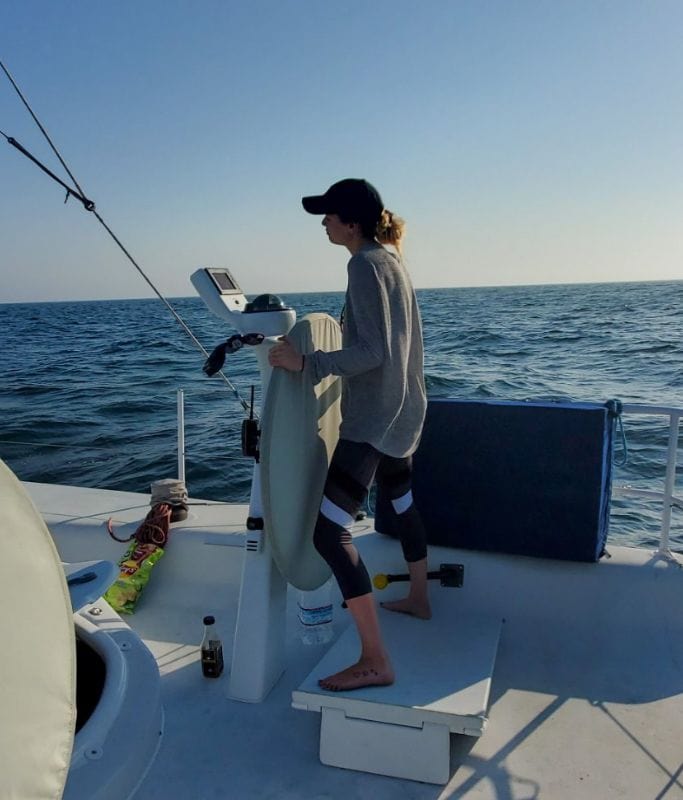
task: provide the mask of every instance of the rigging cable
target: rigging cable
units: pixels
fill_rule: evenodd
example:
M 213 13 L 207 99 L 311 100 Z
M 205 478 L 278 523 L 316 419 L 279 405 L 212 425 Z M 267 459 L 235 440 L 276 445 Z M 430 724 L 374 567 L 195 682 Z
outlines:
M 73 182 L 75 189 L 69 186 L 45 166 L 20 144 L 17 140 L 1 131 L 0 134 L 6 138 L 7 142 L 28 158 L 66 190 L 65 203 L 71 195 L 79 200 L 85 209 L 92 213 L 154 292 L 165 305 L 190 338 L 197 348 L 208 358 L 210 354 L 199 341 L 189 327 L 163 295 L 159 291 L 123 244 L 96 210 L 95 203 L 86 197 L 79 184 L 30 106 L 1 59 L 0 66 L 55 154 Z M 223 372 L 218 373 L 230 389 L 237 400 L 245 411 L 250 411 L 250 406 L 241 396 L 234 385 Z

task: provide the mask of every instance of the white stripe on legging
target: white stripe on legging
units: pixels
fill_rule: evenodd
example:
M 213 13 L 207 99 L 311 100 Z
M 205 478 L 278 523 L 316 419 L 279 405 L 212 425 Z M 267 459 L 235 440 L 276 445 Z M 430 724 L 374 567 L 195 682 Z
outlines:
M 321 504 L 320 511 L 325 517 L 345 528 L 350 528 L 354 522 L 354 518 L 343 509 L 336 505 L 325 496 L 324 496 Z
M 412 492 L 409 490 L 406 494 L 401 497 L 391 501 L 393 507 L 396 514 L 401 514 L 405 512 L 413 503 L 413 499 Z

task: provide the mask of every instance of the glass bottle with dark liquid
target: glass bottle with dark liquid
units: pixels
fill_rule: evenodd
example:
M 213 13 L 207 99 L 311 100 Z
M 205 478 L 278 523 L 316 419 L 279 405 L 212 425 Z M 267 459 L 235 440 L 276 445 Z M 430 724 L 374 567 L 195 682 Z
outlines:
M 222 643 L 214 627 L 215 619 L 212 615 L 203 617 L 204 631 L 204 635 L 201 644 L 201 656 L 202 672 L 205 677 L 216 678 L 220 676 L 223 670 L 224 665 L 222 647 Z

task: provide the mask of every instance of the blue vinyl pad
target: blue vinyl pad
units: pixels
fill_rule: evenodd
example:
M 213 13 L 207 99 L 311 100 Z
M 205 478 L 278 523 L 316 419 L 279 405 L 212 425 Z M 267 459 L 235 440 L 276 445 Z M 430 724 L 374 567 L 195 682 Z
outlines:
M 425 524 L 429 544 L 582 561 L 596 561 L 602 556 L 608 530 L 614 419 L 607 405 L 588 403 L 520 402 L 481 402 L 454 400 L 433 400 L 429 402 L 422 440 L 414 458 L 413 494 Z M 376 530 L 392 535 L 386 499 L 378 495 L 376 507 Z

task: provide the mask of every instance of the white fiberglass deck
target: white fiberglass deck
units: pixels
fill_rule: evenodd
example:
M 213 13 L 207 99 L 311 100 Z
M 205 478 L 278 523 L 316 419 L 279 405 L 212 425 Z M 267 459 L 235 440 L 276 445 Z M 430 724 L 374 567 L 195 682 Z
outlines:
M 578 564 L 438 548 L 430 549 L 430 568 L 444 562 L 465 563 L 465 583 L 462 589 L 433 588 L 434 621 L 423 624 L 439 626 L 439 619 L 504 618 L 491 686 L 488 725 L 482 737 L 451 735 L 450 781 L 443 787 L 326 766 L 319 761 L 319 718 L 291 708 L 291 697 L 323 655 L 322 650 L 301 645 L 295 635 L 295 592 L 289 592 L 287 670 L 263 704 L 247 704 L 227 699 L 227 675 L 216 681 L 202 679 L 197 654 L 203 613 L 215 613 L 223 640 L 228 671 L 241 572 L 246 505 L 192 505 L 190 519 L 173 528 L 167 552 L 155 567 L 136 614 L 125 619 L 141 635 L 157 659 L 162 676 L 165 729 L 159 753 L 136 796 L 136 800 L 201 800 L 205 798 L 275 798 L 279 800 L 319 798 L 482 798 L 520 800 L 528 798 L 626 798 L 630 800 L 683 797 L 683 569 L 649 551 L 607 545 L 612 557 L 597 564 Z M 37 484 L 25 484 L 50 527 L 64 561 L 117 560 L 125 546 L 111 540 L 103 527 L 107 518 L 120 519 L 119 533 L 131 534 L 148 509 L 149 496 Z M 368 523 L 358 525 L 356 541 L 371 573 L 403 571 L 398 543 L 376 535 Z M 341 635 L 350 621 L 336 603 L 335 630 Z M 400 595 L 401 586 L 391 584 L 380 599 Z M 386 625 L 399 624 L 399 616 L 380 611 Z M 397 683 L 412 680 L 398 665 Z

